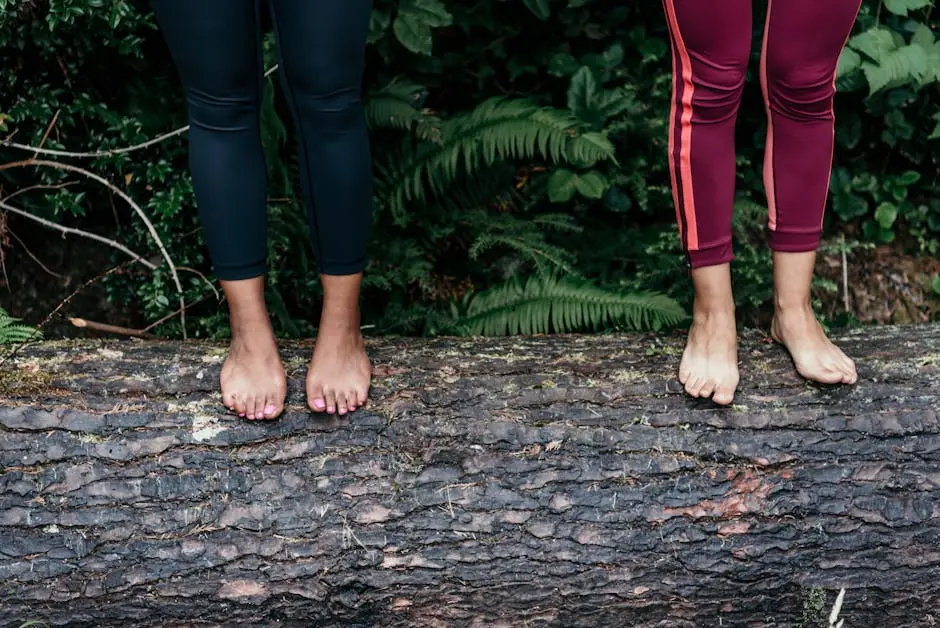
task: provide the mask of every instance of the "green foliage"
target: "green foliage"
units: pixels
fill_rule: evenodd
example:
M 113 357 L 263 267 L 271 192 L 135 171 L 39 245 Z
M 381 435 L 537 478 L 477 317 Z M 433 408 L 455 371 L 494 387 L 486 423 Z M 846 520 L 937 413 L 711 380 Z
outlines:
M 374 234 L 364 286 L 363 320 L 379 332 L 431 334 L 453 331 L 456 319 L 492 311 L 493 321 L 475 330 L 521 331 L 549 319 L 545 328 L 588 329 L 676 324 L 677 318 L 653 313 L 664 303 L 647 296 L 653 290 L 688 305 L 688 272 L 679 249 L 666 155 L 671 67 L 664 20 L 658 5 L 597 0 L 467 0 L 376 0 L 370 26 L 365 105 L 376 167 Z M 0 130 L 17 142 L 67 150 L 104 150 L 137 144 L 186 124 L 185 107 L 176 74 L 151 17 L 127 0 L 0 0 L 0 54 L 8 71 L 0 74 Z M 935 256 L 940 238 L 940 196 L 936 192 L 940 130 L 940 65 L 936 11 L 928 0 L 864 0 L 858 23 L 839 65 L 836 145 L 826 236 L 899 242 Z M 269 173 L 269 304 L 280 335 L 311 334 L 321 292 L 306 232 L 306 211 L 298 195 L 292 124 L 275 74 L 264 85 L 262 136 Z M 177 135 L 143 151 L 103 156 L 81 162 L 140 202 L 177 265 L 209 273 L 188 172 L 186 137 Z M 753 317 L 770 295 L 770 260 L 765 237 L 766 213 L 761 175 L 765 114 L 754 72 L 739 117 L 735 284 L 742 318 Z M 141 221 L 106 189 L 52 169 L 19 169 L 0 172 L 1 195 L 36 185 L 53 186 L 19 195 L 13 203 L 42 217 L 102 233 L 157 261 L 159 253 Z M 104 281 L 113 308 L 135 308 L 151 321 L 176 309 L 175 288 L 165 265 L 152 274 L 139 266 Z M 191 336 L 225 336 L 225 317 L 212 298 L 188 312 Z M 182 275 L 187 303 L 211 295 L 208 285 L 188 270 Z M 528 293 L 539 297 L 529 309 L 498 309 Z M 25 158 L 30 154 L 0 146 L 0 163 Z M 172 318 L 157 331 L 178 336 L 178 319 Z M 267 67 L 276 62 L 270 34 L 264 46 Z M 755 19 L 755 51 L 763 21 Z
M 482 103 L 468 113 L 455 116 L 441 125 L 439 141 L 423 143 L 414 148 L 407 144 L 392 163 L 382 168 L 385 194 L 379 205 L 388 207 L 399 222 L 403 221 L 406 202 L 425 201 L 427 195 L 443 196 L 458 177 L 471 175 L 502 160 L 531 160 L 536 156 L 554 163 L 562 161 L 590 163 L 613 158 L 614 148 L 603 134 L 592 132 L 575 135 L 576 121 L 564 112 L 536 106 L 524 101 L 493 98 Z
M 596 331 L 613 327 L 630 330 L 657 329 L 683 321 L 686 315 L 682 307 L 673 300 L 663 295 L 642 293 L 625 293 L 601 288 L 578 278 L 534 275 L 524 283 L 515 278 L 477 294 L 468 297 L 466 306 L 458 318 L 455 329 L 463 335 L 489 335 L 563 333 L 577 331 Z
M 17 344 L 32 340 L 40 340 L 43 335 L 36 329 L 26 325 L 19 324 L 19 319 L 14 318 L 7 313 L 3 308 L 0 308 L 0 345 Z
M 890 242 L 903 233 L 914 238 L 920 250 L 933 255 L 937 254 L 940 229 L 940 205 L 936 193 L 937 165 L 937 139 L 940 134 L 940 49 L 935 18 L 930 20 L 934 3 L 929 0 L 893 0 L 878 4 L 874 15 L 867 4 L 863 7 L 859 22 L 862 27 L 849 40 L 840 62 L 838 73 L 839 87 L 848 92 L 868 90 L 863 105 L 840 115 L 837 141 L 846 149 L 847 157 L 834 171 L 831 179 L 832 209 L 843 222 L 861 224 L 864 237 L 877 242 Z M 872 159 L 876 155 L 887 156 L 880 164 Z M 880 130 L 876 137 L 871 130 Z
M 851 38 L 840 61 L 839 74 L 844 77 L 861 68 L 868 84 L 871 95 L 887 88 L 909 85 L 918 88 L 937 82 L 940 71 L 940 65 L 935 63 L 940 50 L 931 30 L 926 24 L 918 24 L 913 30 L 908 41 L 898 32 L 883 26 L 874 27 Z

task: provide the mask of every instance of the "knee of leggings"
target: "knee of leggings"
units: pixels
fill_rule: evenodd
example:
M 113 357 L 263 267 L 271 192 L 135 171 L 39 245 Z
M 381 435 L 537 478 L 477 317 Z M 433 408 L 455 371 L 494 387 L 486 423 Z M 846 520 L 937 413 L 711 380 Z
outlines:
M 798 120 L 828 120 L 832 118 L 832 98 L 835 92 L 833 73 L 824 73 L 814 69 L 808 64 L 789 64 L 777 67 L 767 66 L 767 91 L 771 109 L 779 113 Z
M 331 124 L 343 127 L 358 124 L 361 113 L 361 87 L 359 81 L 350 79 L 346 80 L 331 75 L 324 67 L 305 72 L 292 81 L 290 86 L 298 113 L 305 118 L 327 118 Z
M 739 108 L 746 76 L 747 57 L 736 61 L 720 64 L 715 63 L 700 69 L 697 77 L 693 72 L 693 82 L 695 89 L 693 96 L 693 103 L 696 119 L 704 123 L 725 121 L 734 116 Z
M 243 92 L 213 93 L 189 88 L 187 95 L 190 122 L 193 127 L 216 132 L 234 132 L 250 130 L 256 126 L 259 113 L 259 104 L 253 92 Z

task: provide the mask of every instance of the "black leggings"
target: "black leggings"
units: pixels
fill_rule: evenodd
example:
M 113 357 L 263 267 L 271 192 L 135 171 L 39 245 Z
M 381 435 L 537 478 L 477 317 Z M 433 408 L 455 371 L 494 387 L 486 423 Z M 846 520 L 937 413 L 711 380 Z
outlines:
M 152 0 L 152 5 L 186 90 L 190 125 L 190 164 L 199 211 L 215 272 L 221 280 L 240 280 L 264 275 L 266 260 L 266 171 L 260 135 L 260 106 L 262 87 L 261 0 Z M 364 270 L 371 218 L 372 188 L 370 151 L 361 100 L 361 83 L 372 0 L 269 0 L 279 51 L 281 78 L 298 131 L 301 185 L 321 273 L 329 275 L 351 275 Z

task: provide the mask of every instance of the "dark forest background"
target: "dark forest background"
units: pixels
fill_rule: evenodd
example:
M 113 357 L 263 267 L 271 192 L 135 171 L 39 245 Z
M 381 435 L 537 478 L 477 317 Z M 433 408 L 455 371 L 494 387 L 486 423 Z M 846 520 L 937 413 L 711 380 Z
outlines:
M 666 138 L 671 82 L 665 25 L 659 3 L 599 0 L 376 0 L 365 80 L 376 176 L 373 240 L 363 302 L 363 323 L 374 334 L 503 333 L 663 328 L 683 322 L 689 303 L 688 275 L 679 250 L 667 169 Z M 186 125 L 183 97 L 167 52 L 146 6 L 119 0 L 0 1 L 0 227 L 2 328 L 10 324 L 2 309 L 34 326 L 73 294 L 46 326 L 47 336 L 70 332 L 66 317 L 75 316 L 140 329 L 174 337 L 181 336 L 180 317 L 171 315 L 186 303 L 188 336 L 225 336 L 225 307 L 215 295 L 187 172 L 185 132 L 136 150 L 111 152 L 143 143 Z M 816 291 L 818 309 L 827 324 L 924 321 L 938 318 L 940 215 L 937 181 L 940 149 L 940 47 L 937 15 L 930 0 L 865 0 L 838 75 L 836 154 Z M 274 74 L 267 82 L 262 129 L 269 168 L 270 309 L 281 336 L 312 335 L 320 293 L 302 205 L 297 196 L 291 124 Z M 752 64 L 738 126 L 735 288 L 743 325 L 764 323 L 772 287 L 761 170 L 766 118 L 757 78 L 760 31 L 755 31 Z M 62 233 L 22 214 L 111 239 L 111 244 Z M 10 143 L 70 152 L 99 152 L 95 157 L 37 154 Z M 268 68 L 275 63 L 270 34 L 265 41 Z M 754 24 L 761 28 L 764 3 L 756 1 Z M 137 262 L 112 244 L 120 244 L 143 258 Z

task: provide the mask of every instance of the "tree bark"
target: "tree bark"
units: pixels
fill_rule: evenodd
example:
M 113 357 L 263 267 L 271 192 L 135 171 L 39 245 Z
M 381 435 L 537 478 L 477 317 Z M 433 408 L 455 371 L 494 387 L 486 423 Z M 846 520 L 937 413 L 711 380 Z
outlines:
M 41 619 L 53 625 L 484 626 L 820 626 L 839 588 L 847 588 L 842 614 L 847 626 L 929 626 L 940 618 L 940 326 L 871 328 L 846 333 L 835 339 L 858 361 L 861 380 L 855 387 L 822 387 L 802 382 L 784 351 L 753 331 L 742 339 L 742 384 L 733 408 L 716 409 L 710 402 L 686 398 L 674 377 L 683 339 L 650 335 L 489 339 L 384 339 L 368 345 L 377 371 L 368 409 L 344 419 L 310 415 L 302 397 L 309 343 L 283 349 L 290 380 L 289 410 L 276 422 L 249 422 L 224 414 L 216 388 L 225 348 L 209 344 L 136 341 L 48 343 L 26 349 L 0 370 L 0 627 Z

